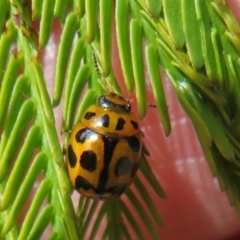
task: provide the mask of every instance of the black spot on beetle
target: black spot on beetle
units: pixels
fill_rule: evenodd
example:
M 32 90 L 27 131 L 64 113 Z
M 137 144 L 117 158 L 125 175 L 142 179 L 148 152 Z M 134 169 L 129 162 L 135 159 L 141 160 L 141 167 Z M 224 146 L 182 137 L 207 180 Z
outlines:
M 97 157 L 95 153 L 93 151 L 89 150 L 90 151 L 84 151 L 81 155 L 80 160 L 80 164 L 82 168 L 90 172 L 92 172 L 96 169 L 97 161 Z
M 115 174 L 116 176 L 120 176 L 125 175 L 131 172 L 132 167 L 131 160 L 126 156 L 122 157 L 118 160 L 118 161 L 115 168 Z
M 118 185 L 108 189 L 106 191 L 117 197 L 121 195 L 125 191 L 127 187 L 126 183 L 119 183 Z
M 90 120 L 92 117 L 96 115 L 96 113 L 94 112 L 86 112 L 84 116 L 84 117 L 86 120 Z
M 76 141 L 80 143 L 84 143 L 85 141 L 89 139 L 93 136 L 97 134 L 97 133 L 87 128 L 85 128 L 80 130 L 76 133 L 75 137 Z
M 136 161 L 132 168 L 131 172 L 131 176 L 134 177 L 136 174 L 138 170 L 139 166 L 139 160 L 137 163 Z
M 138 130 L 139 128 L 138 123 L 132 120 L 130 122 L 135 130 Z
M 75 167 L 77 162 L 77 158 L 74 151 L 73 150 L 72 146 L 70 145 L 69 144 L 67 153 L 68 155 L 68 160 L 71 167 L 72 168 L 74 168 Z
M 101 117 L 102 123 L 102 125 L 106 128 L 108 128 L 109 124 L 109 122 L 110 118 L 108 114 L 106 114 Z
M 124 127 L 125 123 L 126 123 L 124 119 L 120 117 L 121 118 L 118 118 L 117 124 L 115 128 L 117 130 L 122 130 Z
M 106 183 L 107 183 L 109 176 L 109 171 L 108 173 L 109 168 L 109 164 L 111 161 L 113 154 L 115 148 L 117 144 L 119 139 L 117 138 L 111 138 L 104 136 L 102 138 L 104 145 L 104 155 L 103 153 L 104 164 L 103 168 L 99 176 L 99 178 L 98 185 L 96 189 L 96 193 L 100 195 L 105 192 Z
M 75 188 L 78 190 L 82 188 L 85 190 L 94 189 L 93 185 L 89 183 L 86 179 L 81 176 L 77 176 L 75 180 Z
M 129 145 L 134 152 L 138 152 L 140 150 L 140 146 L 141 146 L 140 142 L 136 136 L 132 136 L 124 138 L 126 139 Z
M 107 169 L 104 165 L 104 167 L 99 176 L 99 178 L 98 185 L 96 189 L 96 193 L 100 195 L 104 193 L 105 191 L 105 187 L 109 177 L 108 167 Z

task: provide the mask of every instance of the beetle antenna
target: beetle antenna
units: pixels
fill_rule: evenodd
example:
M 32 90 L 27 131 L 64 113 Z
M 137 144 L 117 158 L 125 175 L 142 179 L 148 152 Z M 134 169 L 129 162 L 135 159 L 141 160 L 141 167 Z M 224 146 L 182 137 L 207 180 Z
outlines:
M 156 108 L 158 107 L 154 104 L 149 104 L 148 102 L 147 106 L 151 108 Z
M 101 82 L 104 86 L 108 93 L 109 91 L 110 93 L 109 87 L 106 81 L 106 80 L 101 72 L 99 68 L 99 66 L 96 55 L 93 51 L 92 55 L 93 57 L 94 66 L 97 74 Z
M 102 74 L 100 73 L 99 66 L 97 60 L 96 54 L 93 52 L 92 54 L 93 58 L 94 66 L 99 78 L 102 80 L 103 78 Z

